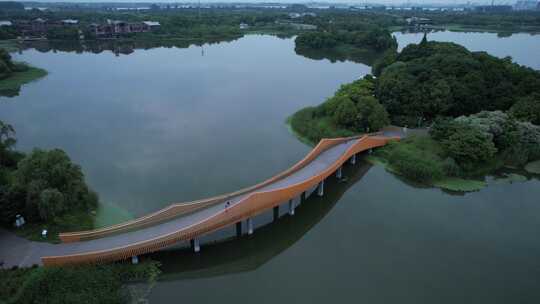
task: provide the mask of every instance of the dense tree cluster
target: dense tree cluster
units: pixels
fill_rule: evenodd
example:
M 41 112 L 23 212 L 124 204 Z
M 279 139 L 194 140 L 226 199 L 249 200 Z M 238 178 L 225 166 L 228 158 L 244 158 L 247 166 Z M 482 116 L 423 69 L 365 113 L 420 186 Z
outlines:
M 21 10 L 21 12 L 25 8 L 23 4 L 19 2 L 11 1 L 2 1 L 4 2 L 0 2 L 0 11 L 4 11 Z
M 79 31 L 77 28 L 73 27 L 58 27 L 56 28 L 52 28 L 48 30 L 46 35 L 48 39 L 59 40 L 75 40 L 79 39 Z
M 27 66 L 23 64 L 19 64 L 12 61 L 11 56 L 5 49 L 0 49 L 0 80 L 4 79 L 11 76 L 14 72 L 16 72 L 23 71 L 27 69 Z
M 540 72 L 512 63 L 510 58 L 499 59 L 484 52 L 471 52 L 463 47 L 453 43 L 429 42 L 425 39 L 419 44 L 412 44 L 406 47 L 398 54 L 393 57 L 389 54 L 386 62 L 378 64 L 376 72 L 380 72 L 376 89 L 376 95 L 390 114 L 394 123 L 414 125 L 431 120 L 438 116 L 449 116 L 454 117 L 473 114 L 482 111 L 507 110 L 513 107 L 517 115 L 527 119 L 537 120 L 538 112 L 529 115 L 526 108 L 533 104 L 537 104 L 540 91 Z
M 540 93 L 532 94 L 531 95 L 518 98 L 517 100 L 511 108 L 510 111 L 517 119 L 530 122 L 536 125 L 540 125 Z
M 389 124 L 388 114 L 384 108 L 373 95 L 374 89 L 374 82 L 372 77 L 368 76 L 364 78 L 341 86 L 334 96 L 330 98 L 319 107 L 318 115 L 332 117 L 335 124 L 356 132 L 370 132 L 370 130 L 376 131 Z
M 374 49 L 379 51 L 397 47 L 397 43 L 388 30 L 375 26 L 371 25 L 362 30 L 358 30 L 350 31 L 346 30 L 306 32 L 299 35 L 298 36 L 295 41 L 296 49 L 330 49 L 344 45 L 352 46 L 358 48 Z
M 490 161 L 497 155 L 502 161 L 515 165 L 523 165 L 530 161 L 540 159 L 540 127 L 527 122 L 518 121 L 510 115 L 499 111 L 484 111 L 470 116 L 463 116 L 453 119 L 437 119 L 430 132 L 433 138 L 441 143 L 448 156 L 454 159 L 466 169 L 471 168 L 476 164 Z
M 5 226 L 13 223 L 16 214 L 21 214 L 31 221 L 55 224 L 62 216 L 75 210 L 86 212 L 93 210 L 97 207 L 98 199 L 97 195 L 89 189 L 84 180 L 84 176 L 79 166 L 72 163 L 66 153 L 58 149 L 47 151 L 36 149 L 26 156 L 13 149 L 15 143 L 14 130 L 10 125 L 0 122 L 0 219 Z
M 389 119 L 388 114 L 384 108 L 373 95 L 374 91 L 374 80 L 370 75 L 364 78 L 344 85 L 331 97 L 317 107 L 304 109 L 294 114 L 291 123 L 294 130 L 311 141 L 317 141 L 324 137 L 346 136 L 361 132 L 371 132 L 376 131 L 389 124 Z

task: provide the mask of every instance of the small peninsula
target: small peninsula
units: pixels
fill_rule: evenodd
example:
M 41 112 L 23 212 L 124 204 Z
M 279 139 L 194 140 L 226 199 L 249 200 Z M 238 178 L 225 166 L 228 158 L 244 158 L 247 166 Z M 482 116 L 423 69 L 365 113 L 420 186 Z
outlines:
M 405 133 L 410 127 L 423 129 L 401 141 L 380 149 L 367 159 L 385 165 L 387 169 L 411 182 L 460 192 L 478 190 L 486 185 L 485 176 L 503 168 L 509 168 L 535 174 L 540 152 L 540 72 L 513 63 L 510 58 L 499 59 L 484 52 L 471 52 L 459 45 L 452 43 L 427 41 L 425 36 L 421 43 L 408 45 L 400 52 L 387 52 L 373 67 L 374 74 L 341 87 L 336 94 L 317 107 L 304 108 L 290 117 L 288 121 L 294 133 L 304 141 L 314 143 L 325 137 L 345 136 L 376 131 L 390 124 L 402 126 Z
M 24 63 L 13 62 L 11 56 L 5 49 L 0 49 L 0 96 L 5 96 L 10 97 L 18 95 L 22 86 L 30 82 L 34 81 L 47 75 L 47 71 L 42 69 L 30 66 Z

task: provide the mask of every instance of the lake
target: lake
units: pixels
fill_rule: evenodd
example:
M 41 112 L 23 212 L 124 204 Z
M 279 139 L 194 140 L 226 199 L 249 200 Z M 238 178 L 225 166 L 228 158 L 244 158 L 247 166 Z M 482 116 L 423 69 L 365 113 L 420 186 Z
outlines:
M 288 116 L 306 106 L 319 104 L 341 85 L 368 74 L 371 67 L 358 63 L 308 59 L 294 53 L 294 40 L 265 36 L 248 36 L 236 41 L 185 48 L 134 49 L 126 55 L 106 51 L 101 53 L 25 50 L 14 57 L 50 71 L 46 78 L 23 87 L 19 96 L 12 98 L 0 97 L 0 120 L 13 124 L 17 131 L 18 148 L 28 151 L 35 147 L 62 148 L 81 165 L 89 183 L 99 194 L 105 206 L 100 212 L 100 223 L 109 224 L 124 218 L 146 214 L 175 202 L 188 201 L 234 190 L 257 183 L 287 168 L 302 158 L 311 149 L 292 136 L 285 123 Z M 540 243 L 537 238 L 540 224 L 540 183 L 538 179 L 509 183 L 490 178 L 490 185 L 481 191 L 459 195 L 411 186 L 380 167 L 361 162 L 356 167 L 346 167 L 347 182 L 329 181 L 324 198 L 312 197 L 297 208 L 295 217 L 283 216 L 275 223 L 270 223 L 271 214 L 259 215 L 254 236 L 212 242 L 233 234 L 232 230 L 209 236 L 202 244 L 202 252 L 196 255 L 182 248 L 161 252 L 152 256 L 163 263 L 164 273 L 148 295 L 149 303 L 167 303 L 180 300 L 191 303 L 226 302 L 274 303 L 278 302 L 323 303 L 333 302 L 404 303 L 432 302 L 441 303 L 537 303 L 540 299 L 537 283 L 540 279 Z M 511 56 L 519 63 L 540 70 L 540 37 L 523 34 L 502 37 L 489 33 L 430 33 L 428 39 L 459 42 L 472 50 L 484 50 L 501 57 Z M 422 35 L 395 33 L 400 45 L 420 41 Z

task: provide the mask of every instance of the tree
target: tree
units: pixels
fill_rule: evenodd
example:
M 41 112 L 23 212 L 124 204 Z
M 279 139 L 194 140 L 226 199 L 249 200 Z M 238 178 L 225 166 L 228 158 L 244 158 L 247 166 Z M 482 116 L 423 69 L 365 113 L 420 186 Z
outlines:
M 11 168 L 15 167 L 19 157 L 19 153 L 14 152 L 12 149 L 16 143 L 15 132 L 14 128 L 10 125 L 0 121 L 0 168 L 3 167 Z
M 540 113 L 537 98 L 540 93 L 540 72 L 512 63 L 510 58 L 499 59 L 484 52 L 471 52 L 458 44 L 424 41 L 422 43 L 405 47 L 395 58 L 394 63 L 386 62 L 377 65 L 376 70 L 380 75 L 376 84 L 376 96 L 390 114 L 393 122 L 400 124 L 409 124 L 422 118 L 429 122 L 438 116 L 448 116 L 455 117 L 477 113 L 481 111 L 507 110 L 514 106 L 514 115 L 527 119 L 536 119 L 536 113 Z M 528 97 L 519 103 L 515 102 Z
M 84 210 L 88 211 L 96 208 L 98 201 L 97 195 L 89 189 L 84 180 L 84 176 L 80 167 L 72 162 L 64 151 L 57 149 L 47 151 L 36 149 L 19 162 L 18 167 L 14 174 L 14 186 L 22 188 L 26 192 L 25 203 L 25 214 L 32 219 L 50 221 L 68 211 L 79 210 Z
M 523 121 L 527 121 L 532 123 L 536 125 L 540 125 L 540 94 L 534 94 L 536 95 L 531 95 L 519 98 L 515 104 L 511 107 L 510 112 L 513 115 L 518 119 Z
M 338 105 L 334 115 L 334 119 L 337 124 L 349 128 L 357 128 L 357 122 L 360 117 L 357 109 L 354 103 L 349 99 L 345 99 Z
M 61 214 L 65 207 L 65 200 L 64 196 L 61 192 L 56 189 L 49 188 L 44 190 L 40 193 L 39 202 L 39 206 L 38 206 L 40 218 L 45 221 L 53 221 L 57 216 Z
M 497 151 L 497 150 L 491 138 L 476 128 L 464 125 L 456 129 L 454 133 L 450 135 L 448 139 L 442 141 L 442 145 L 447 154 L 454 159 L 467 165 L 468 165 L 480 162 L 484 162 L 492 158 Z

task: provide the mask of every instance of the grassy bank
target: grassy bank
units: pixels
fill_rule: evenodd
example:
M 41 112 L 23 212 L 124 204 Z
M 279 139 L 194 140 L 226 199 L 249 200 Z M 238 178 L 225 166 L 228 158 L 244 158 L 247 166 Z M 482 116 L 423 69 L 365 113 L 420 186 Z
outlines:
M 4 40 L 0 41 L 0 48 L 5 50 L 11 53 L 11 52 L 15 52 L 19 50 L 19 46 L 16 40 Z
M 0 91 L 5 90 L 18 90 L 23 85 L 36 80 L 43 77 L 47 75 L 47 71 L 39 68 L 33 67 L 28 67 L 28 69 L 24 71 L 19 72 L 15 72 L 10 76 L 4 79 L 0 80 Z
M 469 25 L 453 24 L 443 25 L 444 29 L 452 31 L 469 32 L 481 32 L 504 33 L 516 33 L 521 32 L 536 33 L 540 32 L 540 26 L 530 26 L 510 25 L 512 26 L 506 25 L 500 25 L 496 24 L 483 26 L 476 25 L 476 26 Z
M 112 225 L 133 219 L 133 215 L 126 210 L 112 204 L 100 203 L 96 212 L 79 211 L 65 215 L 55 220 L 54 224 L 37 223 L 27 222 L 23 227 L 10 229 L 17 235 L 33 241 L 37 241 L 53 243 L 60 243 L 58 236 L 60 232 L 66 232 L 88 230 Z M 41 234 L 43 229 L 47 229 L 48 235 L 45 239 Z
M 295 135 L 302 141 L 311 145 L 315 145 L 321 138 L 328 138 L 353 136 L 354 132 L 348 130 L 336 125 L 330 117 L 326 116 L 319 116 L 315 115 L 316 107 L 307 107 L 290 116 L 287 121 L 287 122 Z
M 123 288 L 125 284 L 133 282 L 145 282 L 151 287 L 155 282 L 160 272 L 158 262 L 152 261 L 146 261 L 136 265 L 128 263 L 118 263 L 106 265 L 99 265 L 72 267 L 37 267 L 21 269 L 0 270 L 0 303 L 126 303 L 137 303 L 145 300 L 134 298 L 136 294 L 130 294 L 129 289 Z
M 17 235 L 33 241 L 37 241 L 53 243 L 60 243 L 58 236 L 59 233 L 64 232 L 87 230 L 95 228 L 96 216 L 93 214 L 82 211 L 78 211 L 70 214 L 67 214 L 55 220 L 53 224 L 27 222 L 23 227 L 17 228 L 12 228 L 12 231 Z M 47 229 L 48 233 L 47 237 L 42 237 L 41 234 L 43 229 Z
M 427 136 L 414 136 L 405 139 L 400 142 L 391 143 L 384 147 L 377 149 L 373 155 L 368 157 L 367 160 L 372 163 L 385 166 L 388 171 L 401 176 L 420 185 L 435 187 L 451 191 L 461 192 L 476 191 L 481 189 L 488 184 L 481 178 L 475 178 L 473 174 L 465 174 L 459 171 L 457 165 L 445 158 L 443 150 L 439 143 Z

